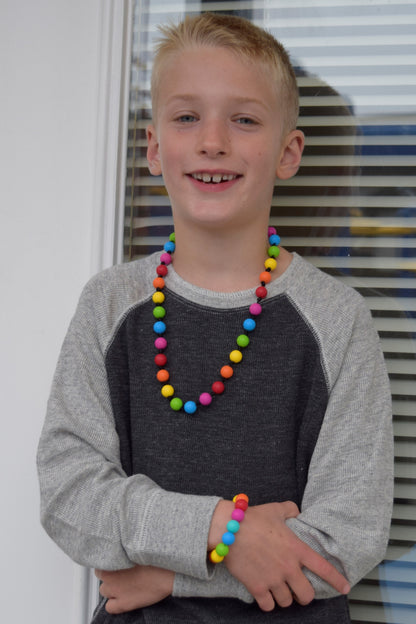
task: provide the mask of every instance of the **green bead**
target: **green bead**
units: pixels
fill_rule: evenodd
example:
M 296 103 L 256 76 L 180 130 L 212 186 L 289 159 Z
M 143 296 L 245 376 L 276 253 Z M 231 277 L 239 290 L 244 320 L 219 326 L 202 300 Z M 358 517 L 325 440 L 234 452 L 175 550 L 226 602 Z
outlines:
M 244 334 L 237 336 L 237 342 L 238 346 L 243 347 L 247 347 L 250 341 L 248 336 Z
M 226 545 L 222 543 L 220 543 L 216 546 L 215 550 L 219 556 L 225 557 L 228 553 L 229 551 L 229 547 Z
M 279 256 L 280 250 L 281 249 L 277 246 L 273 245 L 268 248 L 268 255 L 275 258 Z
M 164 307 L 162 306 L 156 306 L 153 310 L 153 314 L 155 318 L 160 319 L 165 317 L 166 313 L 166 311 Z
M 169 237 L 169 241 L 174 242 L 175 242 L 175 234 L 174 232 L 170 234 Z
M 170 402 L 170 407 L 175 411 L 180 411 L 183 405 L 183 401 L 178 397 L 174 397 Z

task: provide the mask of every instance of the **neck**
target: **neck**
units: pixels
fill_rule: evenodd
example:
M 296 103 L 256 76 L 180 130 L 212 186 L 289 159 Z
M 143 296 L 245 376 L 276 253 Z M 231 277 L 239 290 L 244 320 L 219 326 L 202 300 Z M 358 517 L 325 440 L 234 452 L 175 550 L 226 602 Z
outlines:
M 173 263 L 175 270 L 183 279 L 200 287 L 219 292 L 232 292 L 248 289 L 258 284 L 259 274 L 263 269 L 267 253 L 268 242 L 267 237 L 267 224 L 262 224 L 245 230 L 234 229 L 231 233 L 217 230 L 196 230 L 191 233 L 180 226 L 175 226 L 176 248 Z M 285 263 L 285 254 L 282 263 Z

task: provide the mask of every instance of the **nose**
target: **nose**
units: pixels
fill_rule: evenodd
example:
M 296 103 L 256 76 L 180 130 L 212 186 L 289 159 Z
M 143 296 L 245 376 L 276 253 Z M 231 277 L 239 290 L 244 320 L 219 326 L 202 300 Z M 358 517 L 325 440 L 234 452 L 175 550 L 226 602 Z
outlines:
M 216 119 L 210 119 L 212 120 L 207 120 L 201 125 L 198 139 L 197 150 L 199 154 L 212 158 L 216 158 L 228 154 L 230 147 L 230 142 L 227 127 L 225 123 Z

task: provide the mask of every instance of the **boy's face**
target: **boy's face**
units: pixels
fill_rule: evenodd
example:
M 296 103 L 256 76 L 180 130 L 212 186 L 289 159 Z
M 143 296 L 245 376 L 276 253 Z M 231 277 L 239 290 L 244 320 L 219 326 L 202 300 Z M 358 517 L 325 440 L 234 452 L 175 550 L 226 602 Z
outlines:
M 168 58 L 160 76 L 155 125 L 148 128 L 148 158 L 150 171 L 155 175 L 162 173 L 171 201 L 175 221 L 190 219 L 196 224 L 224 227 L 252 222 L 261 216 L 267 219 L 276 176 L 283 178 L 291 177 L 297 170 L 303 145 L 301 133 L 296 131 L 288 136 L 283 136 L 283 114 L 274 80 L 262 64 L 243 62 L 233 53 L 221 48 L 200 47 L 185 50 Z

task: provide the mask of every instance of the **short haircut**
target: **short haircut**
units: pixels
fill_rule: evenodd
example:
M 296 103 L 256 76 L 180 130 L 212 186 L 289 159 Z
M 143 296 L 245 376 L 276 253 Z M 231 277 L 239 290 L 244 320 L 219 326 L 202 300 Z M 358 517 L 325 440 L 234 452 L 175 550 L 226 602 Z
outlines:
M 295 74 L 288 54 L 283 45 L 279 42 L 268 32 L 243 18 L 231 15 L 206 12 L 193 17 L 188 16 L 178 25 L 163 25 L 158 28 L 162 35 L 156 44 L 151 85 L 152 105 L 155 113 L 160 78 L 163 68 L 164 61 L 171 55 L 196 46 L 220 47 L 228 50 L 239 56 L 242 60 L 260 62 L 271 68 L 274 76 L 278 97 L 281 98 L 284 117 L 284 127 L 287 132 L 296 128 L 299 111 L 298 89 Z

